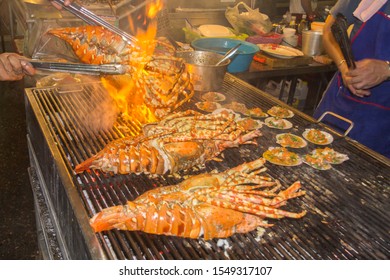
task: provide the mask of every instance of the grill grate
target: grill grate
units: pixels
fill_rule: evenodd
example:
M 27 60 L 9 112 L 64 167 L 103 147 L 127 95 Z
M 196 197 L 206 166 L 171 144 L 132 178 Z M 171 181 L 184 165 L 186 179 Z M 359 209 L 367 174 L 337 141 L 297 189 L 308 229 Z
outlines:
M 280 180 L 284 188 L 299 179 L 307 195 L 288 202 L 291 211 L 305 208 L 309 213 L 300 220 L 286 219 L 275 221 L 275 226 L 266 230 L 262 236 L 256 231 L 245 234 L 237 234 L 225 240 L 206 241 L 154 235 L 138 232 L 112 231 L 95 234 L 106 257 L 110 259 L 388 259 L 390 255 L 390 241 L 388 237 L 390 232 L 389 203 L 390 185 L 388 176 L 390 169 L 388 162 L 373 157 L 368 150 L 355 143 L 334 135 L 335 139 L 331 146 L 339 152 L 348 154 L 350 159 L 328 171 L 319 171 L 305 165 L 290 167 L 278 166 L 266 163 L 269 175 Z M 106 207 L 123 204 L 150 189 L 158 186 L 179 183 L 180 179 L 170 175 L 160 176 L 134 175 L 109 175 L 97 172 L 74 175 L 72 170 L 76 165 L 100 150 L 111 140 L 138 133 L 142 126 L 135 122 L 121 121 L 111 129 L 95 133 L 83 124 L 83 118 L 107 99 L 106 94 L 99 84 L 84 84 L 79 90 L 63 88 L 43 88 L 27 89 L 27 98 L 34 108 L 35 117 L 43 116 L 44 124 L 50 130 L 50 137 L 45 140 L 54 142 L 78 191 L 83 206 L 89 217 Z M 187 171 L 180 174 L 197 174 L 216 169 L 222 171 L 247 161 L 251 161 L 259 157 L 269 146 L 276 146 L 275 135 L 280 132 L 263 126 L 262 130 L 263 134 L 258 140 L 258 146 L 248 145 L 228 150 L 223 153 L 224 160 L 220 162 L 208 162 L 205 166 Z M 228 74 L 225 79 L 222 91 L 227 97 L 226 102 L 236 101 L 259 107 L 266 110 L 280 101 L 276 100 Z M 306 127 L 314 126 L 310 119 L 294 110 L 296 115 L 292 120 L 294 127 L 289 131 L 300 136 Z M 194 103 L 200 100 L 198 95 L 182 109 L 195 109 Z M 304 154 L 314 149 L 314 145 L 310 144 L 306 148 L 300 149 L 299 154 Z M 37 129 L 33 125 L 30 130 Z

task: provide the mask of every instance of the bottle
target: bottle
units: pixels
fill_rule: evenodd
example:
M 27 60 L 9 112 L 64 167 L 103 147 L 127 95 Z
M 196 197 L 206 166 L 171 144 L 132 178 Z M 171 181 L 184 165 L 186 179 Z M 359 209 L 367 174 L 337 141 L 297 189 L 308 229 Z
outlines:
M 287 18 L 287 14 L 284 14 L 282 19 L 279 23 L 279 25 L 283 26 L 287 26 L 288 22 Z
M 297 30 L 296 17 L 297 16 L 291 16 L 291 20 L 288 26 L 289 28 L 293 28 L 293 29 Z
M 303 13 L 302 18 L 298 26 L 297 32 L 298 38 L 298 46 L 301 47 L 302 47 L 302 38 L 304 31 L 305 31 L 309 30 L 308 23 L 308 21 L 306 19 L 306 14 L 304 14 Z
M 299 23 L 297 32 L 298 34 L 302 34 L 304 30 L 309 30 L 308 23 L 308 21 L 306 19 L 306 14 L 303 14 L 302 17 L 301 22 Z
M 279 34 L 283 34 L 283 30 L 288 24 L 287 19 L 287 15 L 283 15 L 283 16 L 282 20 L 278 23 L 274 25 L 274 32 Z

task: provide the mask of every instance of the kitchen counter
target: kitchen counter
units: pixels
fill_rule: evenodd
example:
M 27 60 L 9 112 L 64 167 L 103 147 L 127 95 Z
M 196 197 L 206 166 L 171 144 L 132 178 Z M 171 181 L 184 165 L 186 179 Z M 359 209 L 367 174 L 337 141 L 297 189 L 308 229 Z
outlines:
M 306 102 L 305 108 L 312 112 L 317 105 L 323 92 L 337 68 L 334 64 L 327 65 L 314 62 L 306 65 L 299 65 L 291 67 L 271 67 L 265 64 L 253 61 L 248 71 L 239 73 L 234 73 L 235 76 L 261 89 L 266 81 L 274 79 L 280 79 L 283 81 L 291 80 L 291 85 L 288 93 L 287 104 L 291 105 L 292 104 L 296 87 L 298 78 L 306 76 L 310 76 L 309 87 L 309 91 L 307 100 L 311 102 Z M 279 99 L 281 99 L 285 93 L 283 86 L 279 93 Z

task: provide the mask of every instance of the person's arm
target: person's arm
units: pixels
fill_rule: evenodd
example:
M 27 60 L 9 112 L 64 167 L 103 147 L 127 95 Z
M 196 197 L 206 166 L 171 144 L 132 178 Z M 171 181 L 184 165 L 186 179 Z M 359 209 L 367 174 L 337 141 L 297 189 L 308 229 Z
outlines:
M 362 88 L 356 88 L 352 82 L 351 78 L 349 75 L 349 70 L 346 61 L 338 44 L 331 31 L 331 27 L 335 22 L 336 19 L 331 15 L 329 15 L 325 22 L 323 30 L 323 45 L 326 52 L 332 59 L 336 65 L 341 74 L 343 81 L 344 85 L 348 87 L 351 92 L 356 95 L 362 97 L 367 96 L 371 93 L 367 90 Z M 356 77 L 353 78 L 356 79 Z
M 314 14 L 314 12 L 312 8 L 311 1 L 312 0 L 301 0 L 301 5 L 307 15 L 310 16 Z
M 338 44 L 332 33 L 331 28 L 331 26 L 335 23 L 336 19 L 331 15 L 329 15 L 326 20 L 325 23 L 323 30 L 323 45 L 326 52 L 332 59 L 338 68 L 340 72 L 345 84 L 346 74 L 348 71 L 348 67 L 346 61 Z
M 370 95 L 370 91 L 369 89 L 390 78 L 390 71 L 388 61 L 373 59 L 364 59 L 360 61 L 356 61 L 356 68 L 349 70 L 347 64 L 338 44 L 335 39 L 331 31 L 331 25 L 335 22 L 335 18 L 331 15 L 327 19 L 323 31 L 323 42 L 324 48 L 329 56 L 332 58 L 339 70 L 342 76 L 344 85 L 348 87 L 353 94 L 362 97 Z
M 336 64 L 341 73 L 344 85 L 348 87 L 353 94 L 362 97 L 370 95 L 370 91 L 369 89 L 379 84 L 388 79 L 389 79 L 390 73 L 389 67 L 387 61 L 375 59 L 364 59 L 360 61 L 356 61 L 356 69 L 348 69 L 347 65 L 340 49 L 331 31 L 331 27 L 335 20 L 334 14 L 341 13 L 346 16 L 348 24 L 353 24 L 357 19 L 353 17 L 352 13 L 357 7 L 360 2 L 359 1 L 345 0 L 339 0 L 332 10 L 326 21 L 323 32 L 323 44 L 326 51 Z
M 15 53 L 2 53 L 0 56 L 0 81 L 13 81 L 20 80 L 26 75 L 31 75 L 29 76 L 35 75 L 36 71 L 26 58 Z

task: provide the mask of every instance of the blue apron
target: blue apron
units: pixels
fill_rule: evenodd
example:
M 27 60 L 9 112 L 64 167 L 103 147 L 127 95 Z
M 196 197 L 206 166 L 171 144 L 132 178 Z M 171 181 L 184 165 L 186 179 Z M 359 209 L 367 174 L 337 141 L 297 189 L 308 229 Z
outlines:
M 368 147 L 390 158 L 390 81 L 386 81 L 379 85 L 370 89 L 371 95 L 368 97 L 361 98 L 352 94 L 343 84 L 340 72 L 337 72 L 328 86 L 322 99 L 314 114 L 314 118 L 319 118 L 326 111 L 331 111 L 344 117 L 352 121 L 354 125 L 348 136 L 354 139 Z M 386 5 L 362 25 L 352 40 L 352 49 L 356 61 L 366 58 L 370 58 L 382 60 L 390 60 L 390 19 L 383 11 Z M 333 118 L 327 118 L 326 123 L 342 131 L 346 130 L 348 124 Z

